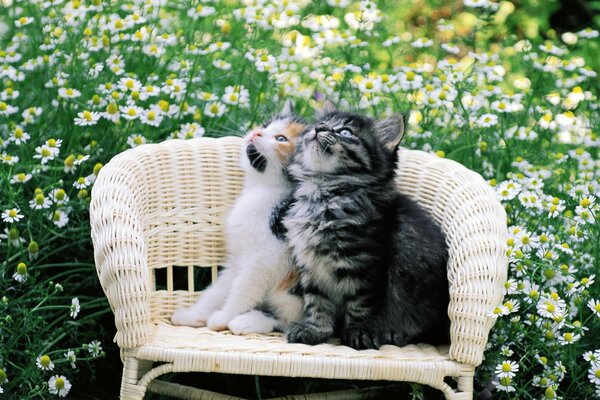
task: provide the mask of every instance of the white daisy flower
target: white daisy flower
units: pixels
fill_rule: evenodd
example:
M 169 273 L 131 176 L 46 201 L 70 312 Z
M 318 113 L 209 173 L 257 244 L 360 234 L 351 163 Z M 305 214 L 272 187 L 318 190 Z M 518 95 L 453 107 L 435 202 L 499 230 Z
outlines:
M 25 263 L 21 262 L 17 265 L 15 273 L 11 277 L 16 281 L 20 283 L 23 283 L 27 281 L 28 277 L 27 265 Z
M 600 301 L 596 299 L 590 299 L 587 304 L 588 308 L 598 317 L 600 317 Z
M 157 107 L 153 107 L 148 110 L 142 110 L 140 117 L 140 122 L 147 125 L 158 127 L 161 123 L 163 119 L 163 112 Z
M 227 107 L 222 103 L 218 101 L 214 102 L 211 102 L 206 105 L 204 111 L 205 115 L 209 116 L 210 117 L 219 117 L 223 115 L 227 110 Z
M 68 224 L 69 220 L 68 214 L 62 209 L 58 209 L 55 211 L 50 216 L 50 218 L 55 225 L 60 228 L 62 228 Z
M 67 88 L 61 87 L 58 91 L 59 96 L 64 98 L 67 99 L 77 98 L 77 97 L 81 96 L 81 92 L 79 90 L 71 88 Z
M 429 47 L 433 45 L 433 41 L 427 38 L 421 38 L 416 40 L 411 43 L 411 46 L 415 48 L 424 48 Z
M 139 134 L 133 134 L 135 135 L 130 135 L 127 140 L 127 144 L 132 148 L 133 148 L 146 143 L 147 142 L 145 137 Z
M 82 112 L 79 112 L 74 120 L 75 125 L 82 126 L 88 126 L 95 125 L 98 121 L 102 115 L 102 114 L 98 112 L 86 110 Z
M 564 332 L 566 333 L 558 335 L 558 340 L 559 344 L 564 345 L 572 344 L 573 343 L 577 341 L 581 338 L 581 335 L 570 332 Z
M 79 299 L 75 297 L 72 300 L 70 308 L 70 312 L 69 315 L 74 319 L 76 318 L 81 309 Z
M 49 379 L 48 384 L 48 389 L 51 394 L 59 395 L 57 396 L 61 397 L 66 397 L 70 390 L 72 386 L 68 379 L 61 375 L 54 375 Z
M 519 370 L 519 366 L 515 361 L 505 360 L 500 364 L 496 366 L 495 373 L 499 378 L 510 377 L 508 378 L 513 378 Z
M 137 79 L 126 77 L 122 77 L 124 78 L 120 78 L 117 84 L 119 89 L 124 92 L 130 91 L 131 92 L 135 91 L 139 91 L 142 85 Z
M 121 113 L 121 116 L 128 120 L 132 120 L 137 119 L 140 117 L 143 112 L 143 109 L 133 104 L 129 104 L 131 105 L 123 106 L 119 106 L 119 109 Z
M 30 135 L 26 132 L 24 131 L 22 127 L 17 125 L 13 131 L 11 133 L 8 140 L 12 141 L 16 144 L 19 145 L 26 142 L 30 139 Z
M 54 369 L 54 365 L 52 361 L 48 355 L 41 355 L 43 356 L 38 356 L 36 359 L 36 364 L 39 369 L 46 371 L 52 370 Z
M 48 209 L 52 204 L 51 200 L 45 196 L 41 193 L 39 193 L 34 196 L 36 197 L 29 202 L 29 206 L 33 209 Z
M 489 127 L 497 125 L 498 121 L 498 116 L 494 114 L 488 113 L 486 113 L 482 115 L 477 119 L 477 125 L 481 127 Z
M 30 24 L 34 22 L 36 20 L 32 17 L 23 16 L 16 20 L 15 21 L 15 26 L 18 27 L 22 27 Z
M 52 190 L 49 194 L 49 197 L 55 204 L 60 205 L 64 204 L 69 201 L 69 198 L 64 189 L 60 188 Z
M 73 350 L 69 349 L 65 354 L 64 352 L 64 356 L 70 364 L 70 366 L 74 369 L 78 368 L 77 367 L 75 363 L 77 360 L 77 358 L 75 353 Z
M 91 184 L 91 182 L 85 177 L 79 177 L 73 184 L 74 187 L 78 189 L 84 189 L 90 186 Z
M 23 184 L 27 182 L 32 178 L 32 174 L 28 173 L 20 173 L 13 175 L 14 176 L 10 179 L 10 183 L 13 184 L 17 183 L 21 183 Z
M 11 208 L 13 209 L 6 209 L 1 215 L 2 218 L 4 222 L 6 222 L 11 223 L 20 221 L 24 216 L 25 215 L 20 214 L 20 209 L 16 208 Z
M 38 146 L 35 148 L 36 154 L 32 158 L 39 159 L 42 164 L 46 164 L 49 161 L 54 159 L 55 158 L 55 154 L 53 150 L 48 146 L 46 145 L 41 145 L 43 146 Z

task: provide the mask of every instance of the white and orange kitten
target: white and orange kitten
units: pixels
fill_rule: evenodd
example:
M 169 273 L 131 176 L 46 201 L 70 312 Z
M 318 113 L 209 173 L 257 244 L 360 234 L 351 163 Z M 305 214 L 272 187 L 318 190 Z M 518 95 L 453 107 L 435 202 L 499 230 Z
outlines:
M 298 280 L 287 245 L 280 230 L 282 226 L 279 216 L 281 202 L 289 196 L 294 188 L 287 175 L 287 168 L 294 155 L 296 143 L 304 127 L 298 118 L 293 115 L 292 103 L 288 101 L 280 114 L 271 121 L 250 131 L 244 138 L 245 150 L 242 154 L 241 165 L 246 174 L 243 189 L 228 218 L 227 233 L 228 261 L 216 281 L 204 291 L 198 301 L 190 307 L 178 309 L 171 317 L 172 324 L 197 327 L 204 326 L 217 331 L 228 329 L 236 334 L 259 333 L 269 333 L 276 329 L 283 330 L 293 322 L 301 321 L 303 306 L 302 297 L 294 294 L 290 289 Z

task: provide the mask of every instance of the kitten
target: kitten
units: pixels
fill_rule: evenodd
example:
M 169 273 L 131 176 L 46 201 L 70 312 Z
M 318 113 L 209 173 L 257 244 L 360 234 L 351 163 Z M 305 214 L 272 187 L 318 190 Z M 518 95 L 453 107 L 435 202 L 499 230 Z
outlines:
M 292 251 L 299 268 L 304 299 L 304 320 L 291 326 L 287 333 L 289 342 L 320 344 L 339 332 L 343 343 L 356 349 L 377 348 L 384 344 L 403 345 L 420 342 L 439 344 L 449 342 L 447 251 L 442 230 L 415 202 L 398 192 L 395 181 L 398 147 L 403 134 L 404 123 L 400 115 L 377 121 L 360 115 L 339 111 L 330 103 L 306 130 L 289 171 L 297 181 L 293 203 L 283 221 Z
M 293 157 L 297 141 L 305 125 L 293 114 L 292 103 L 288 101 L 280 115 L 264 125 L 249 132 L 245 137 L 245 150 L 242 155 L 241 165 L 246 174 L 243 189 L 233 208 L 227 222 L 228 259 L 224 269 L 215 282 L 205 290 L 197 302 L 190 307 L 177 310 L 170 319 L 174 325 L 203 326 L 219 331 L 229 328 L 234 334 L 259 333 L 268 333 L 276 329 L 282 329 L 302 317 L 302 297 L 290 291 L 296 281 L 297 272 L 293 267 L 287 245 L 283 239 L 280 217 L 282 200 L 289 196 L 293 188 L 286 170 Z M 270 315 L 264 314 L 261 310 L 267 311 Z

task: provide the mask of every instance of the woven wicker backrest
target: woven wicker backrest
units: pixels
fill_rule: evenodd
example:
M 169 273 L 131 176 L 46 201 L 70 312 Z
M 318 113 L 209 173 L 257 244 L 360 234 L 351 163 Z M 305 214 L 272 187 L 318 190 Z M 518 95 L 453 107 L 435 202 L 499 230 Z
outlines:
M 213 279 L 226 257 L 224 223 L 228 211 L 239 194 L 243 180 L 243 174 L 239 166 L 241 139 L 233 136 L 219 139 L 174 140 L 158 144 L 141 146 L 117 155 L 102 170 L 95 184 L 90 211 L 96 261 L 100 280 L 115 313 L 117 328 L 117 341 L 121 347 L 134 347 L 144 342 L 151 322 L 166 321 L 174 310 L 195 300 L 199 289 L 193 282 L 197 267 L 210 267 Z M 450 356 L 459 361 L 478 366 L 493 320 L 486 315 L 501 299 L 506 273 L 504 242 L 506 223 L 504 212 L 491 190 L 479 175 L 454 162 L 419 151 L 401 150 L 398 182 L 402 191 L 420 202 L 442 226 L 446 233 L 450 251 L 449 273 L 451 300 L 449 311 L 452 323 L 452 341 Z M 135 235 L 126 237 L 118 231 L 120 225 L 134 228 Z

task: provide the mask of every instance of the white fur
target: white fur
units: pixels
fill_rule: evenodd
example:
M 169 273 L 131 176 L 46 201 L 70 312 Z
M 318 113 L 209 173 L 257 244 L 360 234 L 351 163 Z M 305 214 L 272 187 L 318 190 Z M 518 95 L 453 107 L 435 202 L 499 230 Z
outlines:
M 251 166 L 244 152 L 241 163 L 246 173 L 243 189 L 228 218 L 227 225 L 228 262 L 215 283 L 205 290 L 197 302 L 190 307 L 177 310 L 170 319 L 174 325 L 204 326 L 217 331 L 229 328 L 235 333 L 266 333 L 271 331 L 277 326 L 284 327 L 291 322 L 300 320 L 302 313 L 302 302 L 299 297 L 288 294 L 285 290 L 277 289 L 288 273 L 291 267 L 287 245 L 279 240 L 273 235 L 269 224 L 271 213 L 280 200 L 292 190 L 291 185 L 283 173 L 283 169 L 274 151 L 276 135 L 286 128 L 288 122 L 277 120 L 262 131 L 262 137 L 253 138 L 254 145 L 267 158 L 268 163 L 264 172 L 260 173 Z M 262 303 L 275 304 L 277 319 L 268 317 L 259 311 L 250 311 Z M 246 138 L 246 142 L 252 139 L 252 131 Z

